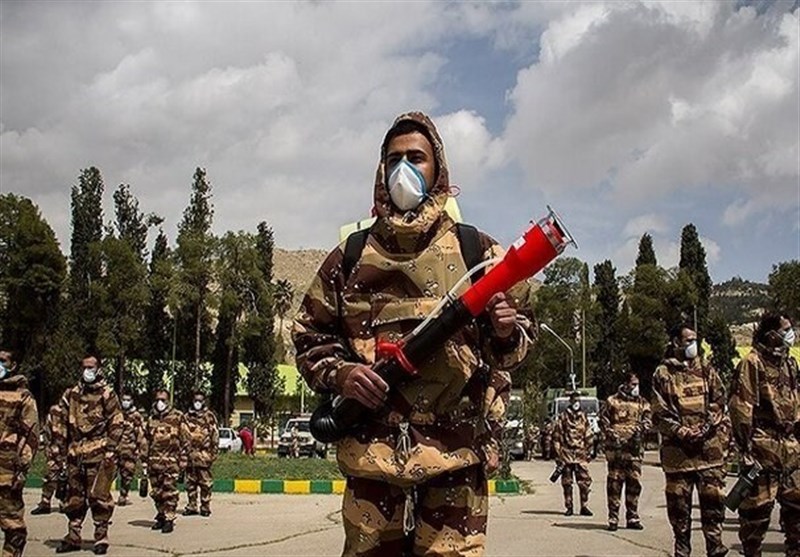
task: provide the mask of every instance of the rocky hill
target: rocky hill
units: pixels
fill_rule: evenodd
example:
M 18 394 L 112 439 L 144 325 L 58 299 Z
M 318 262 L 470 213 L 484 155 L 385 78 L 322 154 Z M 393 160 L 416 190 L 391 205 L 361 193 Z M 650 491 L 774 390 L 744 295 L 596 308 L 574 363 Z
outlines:
M 768 290 L 768 285 L 745 280 L 739 277 L 735 277 L 727 281 L 713 286 L 710 303 L 712 309 L 720 312 L 730 325 L 743 325 L 757 320 L 759 315 L 769 303 Z
M 288 280 L 294 288 L 295 293 L 293 310 L 297 308 L 312 279 L 327 255 L 326 251 L 317 249 L 287 250 L 275 248 L 273 255 L 273 272 L 275 280 Z

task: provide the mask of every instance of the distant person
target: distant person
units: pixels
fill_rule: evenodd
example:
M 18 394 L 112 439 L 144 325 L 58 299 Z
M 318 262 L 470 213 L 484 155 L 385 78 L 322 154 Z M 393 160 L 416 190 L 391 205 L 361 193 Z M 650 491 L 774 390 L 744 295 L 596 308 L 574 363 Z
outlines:
M 198 515 L 198 490 L 200 495 L 200 501 L 199 514 L 204 517 L 211 516 L 210 503 L 212 495 L 213 480 L 211 468 L 219 453 L 219 431 L 217 419 L 212 411 L 206 407 L 205 395 L 201 392 L 194 392 L 190 409 L 185 415 L 184 425 L 186 437 L 188 441 L 188 465 L 186 471 L 186 491 L 189 502 L 183 512 L 184 516 Z
M 39 444 L 38 417 L 36 402 L 28 387 L 28 380 L 18 372 L 17 362 L 13 353 L 9 350 L 0 350 L 0 528 L 4 533 L 3 557 L 21 557 L 27 540 L 27 530 L 24 517 L 23 489 L 27 475 Z
M 630 371 L 626 377 L 626 382 L 619 387 L 618 392 L 608 398 L 600 417 L 600 424 L 605 440 L 604 446 L 608 470 L 606 487 L 608 510 L 608 530 L 615 531 L 618 527 L 618 518 L 623 486 L 625 490 L 626 528 L 636 530 L 643 530 L 638 510 L 638 501 L 642 490 L 641 478 L 643 455 L 643 437 L 652 425 L 650 405 L 640 394 L 638 375 Z
M 151 529 L 160 531 L 166 535 L 173 532 L 179 498 L 178 485 L 178 477 L 187 465 L 188 440 L 186 436 L 183 414 L 169 403 L 169 395 L 166 390 L 160 389 L 155 392 L 155 398 L 146 429 L 147 448 L 144 461 L 150 485 L 150 495 L 154 502 L 157 513 Z
M 758 463 L 763 469 L 757 479 L 756 486 L 739 506 L 739 536 L 745 555 L 761 555 L 764 537 L 769 525 L 775 501 L 780 503 L 779 521 L 785 536 L 785 555 L 800 556 L 800 391 L 798 385 L 798 363 L 789 353 L 795 341 L 795 331 L 789 318 L 786 314 L 768 312 L 762 316 L 754 333 L 752 350 L 739 364 L 734 375 L 731 397 L 729 403 L 734 433 L 741 457 L 741 466 L 744 471 Z
M 300 458 L 300 446 L 299 431 L 296 423 L 293 423 L 292 427 L 290 431 L 291 438 L 290 453 L 291 458 Z
M 580 504 L 580 514 L 584 516 L 594 515 L 588 507 L 590 488 L 592 481 L 588 467 L 589 462 L 592 458 L 593 434 L 588 418 L 581 408 L 579 393 L 574 391 L 570 393 L 568 408 L 559 414 L 556 420 L 553 432 L 553 442 L 556 461 L 558 466 L 562 467 L 561 480 L 563 491 L 565 510 L 565 517 L 574 515 L 573 496 L 573 477 L 579 488 Z
M 53 438 L 60 455 L 66 455 L 67 489 L 65 510 L 68 520 L 68 533 L 56 549 L 57 554 L 81 550 L 81 531 L 87 512 L 91 509 L 94 532 L 94 553 L 100 555 L 107 553 L 109 545 L 108 532 L 114 508 L 114 501 L 111 494 L 111 485 L 116 474 L 117 452 L 123 429 L 123 417 L 118 397 L 104 377 L 100 359 L 93 355 L 88 355 L 81 361 L 81 376 L 77 385 L 66 390 L 61 399 L 59 420 L 53 424 Z
M 126 391 L 122 395 L 121 405 L 124 417 L 123 432 L 119 446 L 119 489 L 120 493 L 117 503 L 120 507 L 131 504 L 128 496 L 133 477 L 136 469 L 137 463 L 145 451 L 145 426 L 144 419 L 134 405 L 132 394 Z
M 248 425 L 244 425 L 240 430 L 239 435 L 242 441 L 243 453 L 246 455 L 254 456 L 254 438 L 253 434 Z
M 46 418 L 43 430 L 43 437 L 46 460 L 46 474 L 43 479 L 41 499 L 38 505 L 31 512 L 32 515 L 39 515 L 50 514 L 51 510 L 51 504 L 53 496 L 56 492 L 59 478 L 66 464 L 64 456 L 58 454 L 58 447 L 54 444 L 52 439 L 53 423 L 59 421 L 59 414 L 62 408 L 58 403 L 51 406 Z M 60 500 L 59 511 L 63 513 L 63 501 Z
M 674 328 L 663 360 L 654 373 L 652 407 L 654 424 L 661 434 L 660 458 L 666 481 L 665 490 L 668 516 L 674 535 L 674 556 L 687 557 L 691 554 L 691 515 L 693 490 L 698 491 L 701 525 L 706 544 L 706 552 L 709 557 L 720 557 L 729 553 L 722 541 L 722 526 L 724 519 L 724 492 L 726 471 L 723 466 L 729 443 L 729 420 L 725 411 L 725 391 L 720 376 L 712 366 L 703 361 L 700 352 L 700 338 L 690 326 L 683 324 Z

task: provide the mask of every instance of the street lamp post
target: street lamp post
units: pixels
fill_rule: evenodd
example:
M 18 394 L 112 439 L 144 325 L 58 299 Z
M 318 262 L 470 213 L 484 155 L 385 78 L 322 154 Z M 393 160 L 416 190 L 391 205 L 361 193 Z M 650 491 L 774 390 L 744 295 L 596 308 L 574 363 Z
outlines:
M 569 352 L 570 360 L 570 379 L 573 391 L 577 390 L 576 389 L 575 377 L 574 368 L 574 356 L 573 351 L 569 344 L 544 322 L 540 322 L 540 327 L 554 336 L 566 347 Z

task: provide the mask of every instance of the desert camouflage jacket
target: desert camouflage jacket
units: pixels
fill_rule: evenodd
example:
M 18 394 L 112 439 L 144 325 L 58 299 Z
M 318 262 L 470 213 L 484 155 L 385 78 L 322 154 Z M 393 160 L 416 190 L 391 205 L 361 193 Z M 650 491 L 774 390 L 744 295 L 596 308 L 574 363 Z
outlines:
M 170 406 L 165 412 L 161 413 L 153 410 L 148 420 L 145 432 L 146 448 L 143 460 L 148 466 L 150 472 L 169 469 L 171 470 L 184 469 L 187 465 L 189 439 L 186 434 L 184 413 Z
M 119 446 L 119 454 L 121 459 L 136 459 L 137 455 L 142 455 L 146 449 L 145 431 L 145 424 L 144 419 L 139 411 L 132 407 L 131 409 L 123 412 L 124 419 L 123 426 L 123 431 Z
M 0 381 L 0 487 L 6 488 L 24 481 L 39 444 L 38 416 L 36 403 L 28 388 L 28 381 L 23 375 L 14 374 Z
M 725 390 L 719 375 L 711 365 L 702 363 L 699 357 L 688 363 L 672 358 L 664 360 L 654 373 L 652 385 L 653 389 L 652 407 L 654 425 L 662 435 L 660 453 L 662 467 L 666 473 L 702 470 L 723 465 L 728 449 L 730 437 L 730 421 L 725 409 Z M 690 442 L 679 438 L 679 429 L 683 426 L 705 431 L 702 440 Z
M 600 425 L 604 438 L 604 447 L 607 453 L 614 451 L 616 456 L 622 456 L 626 453 L 641 458 L 643 434 L 652 427 L 650 404 L 641 396 L 633 397 L 620 388 L 618 392 L 608 398 L 600 416 Z
M 104 379 L 100 378 L 93 384 L 81 383 L 65 391 L 59 403 L 61 407 L 57 420 L 54 415 L 52 442 L 57 446 L 59 455 L 66 455 L 67 461 L 75 463 L 95 463 L 101 461 L 107 453 L 116 453 L 123 429 L 123 417 L 117 395 Z
M 424 124 L 433 140 L 439 174 L 427 200 L 415 211 L 400 214 L 391 203 L 384 177 L 384 144 L 375 183 L 374 199 L 377 221 L 372 227 L 360 259 L 347 278 L 342 271 L 344 242 L 329 254 L 309 287 L 294 322 L 293 333 L 299 370 L 311 388 L 317 392 L 339 393 L 346 375 L 356 363 L 371 365 L 376 361 L 376 344 L 381 341 L 398 342 L 421 322 L 467 271 L 453 220 L 443 211 L 450 187 L 445 156 L 439 136 L 431 121 L 419 112 L 398 117 Z M 371 416 L 354 434 L 341 440 L 336 454 L 344 474 L 388 481 L 400 485 L 416 484 L 438 474 L 479 463 L 490 425 L 486 417 L 498 412 L 484 407 L 493 370 L 511 370 L 525 357 L 533 333 L 530 321 L 520 314 L 519 324 L 528 334 L 515 333 L 509 343 L 495 338 L 487 319 L 467 326 L 450 339 L 419 370 L 418 376 L 391 391 L 386 412 Z M 484 259 L 502 256 L 502 249 L 488 235 L 479 234 Z M 395 451 L 400 435 L 403 430 L 410 436 L 410 450 Z M 523 287 L 511 292 L 511 303 L 519 304 L 528 291 Z M 469 286 L 463 284 L 455 295 L 461 295 Z M 489 395 L 500 406 L 503 399 Z
M 765 467 L 778 467 L 788 443 L 796 445 L 798 432 L 800 428 L 800 394 L 797 382 L 797 362 L 791 357 L 777 358 L 756 346 L 738 365 L 733 379 L 732 393 L 729 403 L 734 435 L 740 450 L 751 455 Z
M 563 464 L 584 463 L 589 461 L 594 438 L 591 426 L 586 415 L 583 411 L 576 411 L 570 408 L 558 415 L 553 432 L 554 451 L 558 460 Z
M 48 462 L 52 462 L 54 466 L 61 467 L 64 463 L 59 452 L 58 445 L 54 442 L 53 429 L 54 424 L 61 420 L 62 408 L 60 404 L 54 404 L 50 409 L 45 419 L 45 423 L 42 431 L 46 457 Z
M 217 419 L 211 410 L 205 409 L 198 411 L 191 409 L 184 416 L 184 435 L 188 441 L 188 462 L 191 467 L 207 468 L 211 467 L 217 456 L 218 452 L 219 436 Z

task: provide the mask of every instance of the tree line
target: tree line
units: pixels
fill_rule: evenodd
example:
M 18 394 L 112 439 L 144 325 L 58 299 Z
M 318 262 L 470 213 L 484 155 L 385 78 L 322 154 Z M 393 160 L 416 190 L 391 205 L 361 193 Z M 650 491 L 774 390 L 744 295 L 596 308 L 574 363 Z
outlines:
M 695 225 L 690 223 L 681 230 L 680 257 L 677 268 L 665 269 L 658 264 L 651 236 L 645 233 L 640 239 L 635 266 L 627 275 L 619 276 L 611 261 L 606 260 L 594 266 L 592 279 L 588 264 L 574 257 L 560 257 L 544 270 L 544 280 L 529 302 L 538 319 L 546 324 L 567 342 L 573 351 L 576 382 L 580 388 L 584 372 L 587 386 L 598 388 L 598 396 L 605 397 L 614 393 L 628 371 L 638 372 L 644 393 L 649 392 L 652 374 L 663 357 L 668 340 L 668 329 L 680 323 L 689 323 L 711 347 L 710 361 L 727 381 L 733 372 L 736 345 L 723 312 L 710 303 L 713 284 L 707 269 L 706 254 Z M 537 346 L 514 377 L 516 385 L 525 387 L 527 397 L 536 400 L 547 387 L 568 387 L 569 352 L 556 338 L 543 329 Z M 800 314 L 800 260 L 791 260 L 774 265 L 769 277 L 767 309 L 787 310 L 797 324 Z
M 276 342 L 273 329 L 276 310 L 283 316 L 291 305 L 292 285 L 273 282 L 274 231 L 263 221 L 253 231 L 226 232 L 221 238 L 212 234 L 213 209 L 211 184 L 204 169 L 197 167 L 174 243 L 169 243 L 160 215 L 143 213 L 129 184 L 120 184 L 113 192 L 114 217 L 106 222 L 103 211 L 104 183 L 99 169 L 92 167 L 82 170 L 71 192 L 71 231 L 69 257 L 63 256 L 53 231 L 31 199 L 13 194 L 0 195 L 0 339 L 17 353 L 42 412 L 60 396 L 64 389 L 78 381 L 80 358 L 88 352 L 101 355 L 106 378 L 119 391 L 131 391 L 139 405 L 149 408 L 151 394 L 158 386 L 172 389 L 177 406 L 185 407 L 194 389 L 210 393 L 211 407 L 227 422 L 233 410 L 241 363 L 248 369 L 245 388 L 254 402 L 257 418 L 271 419 L 284 387 L 276 371 Z

